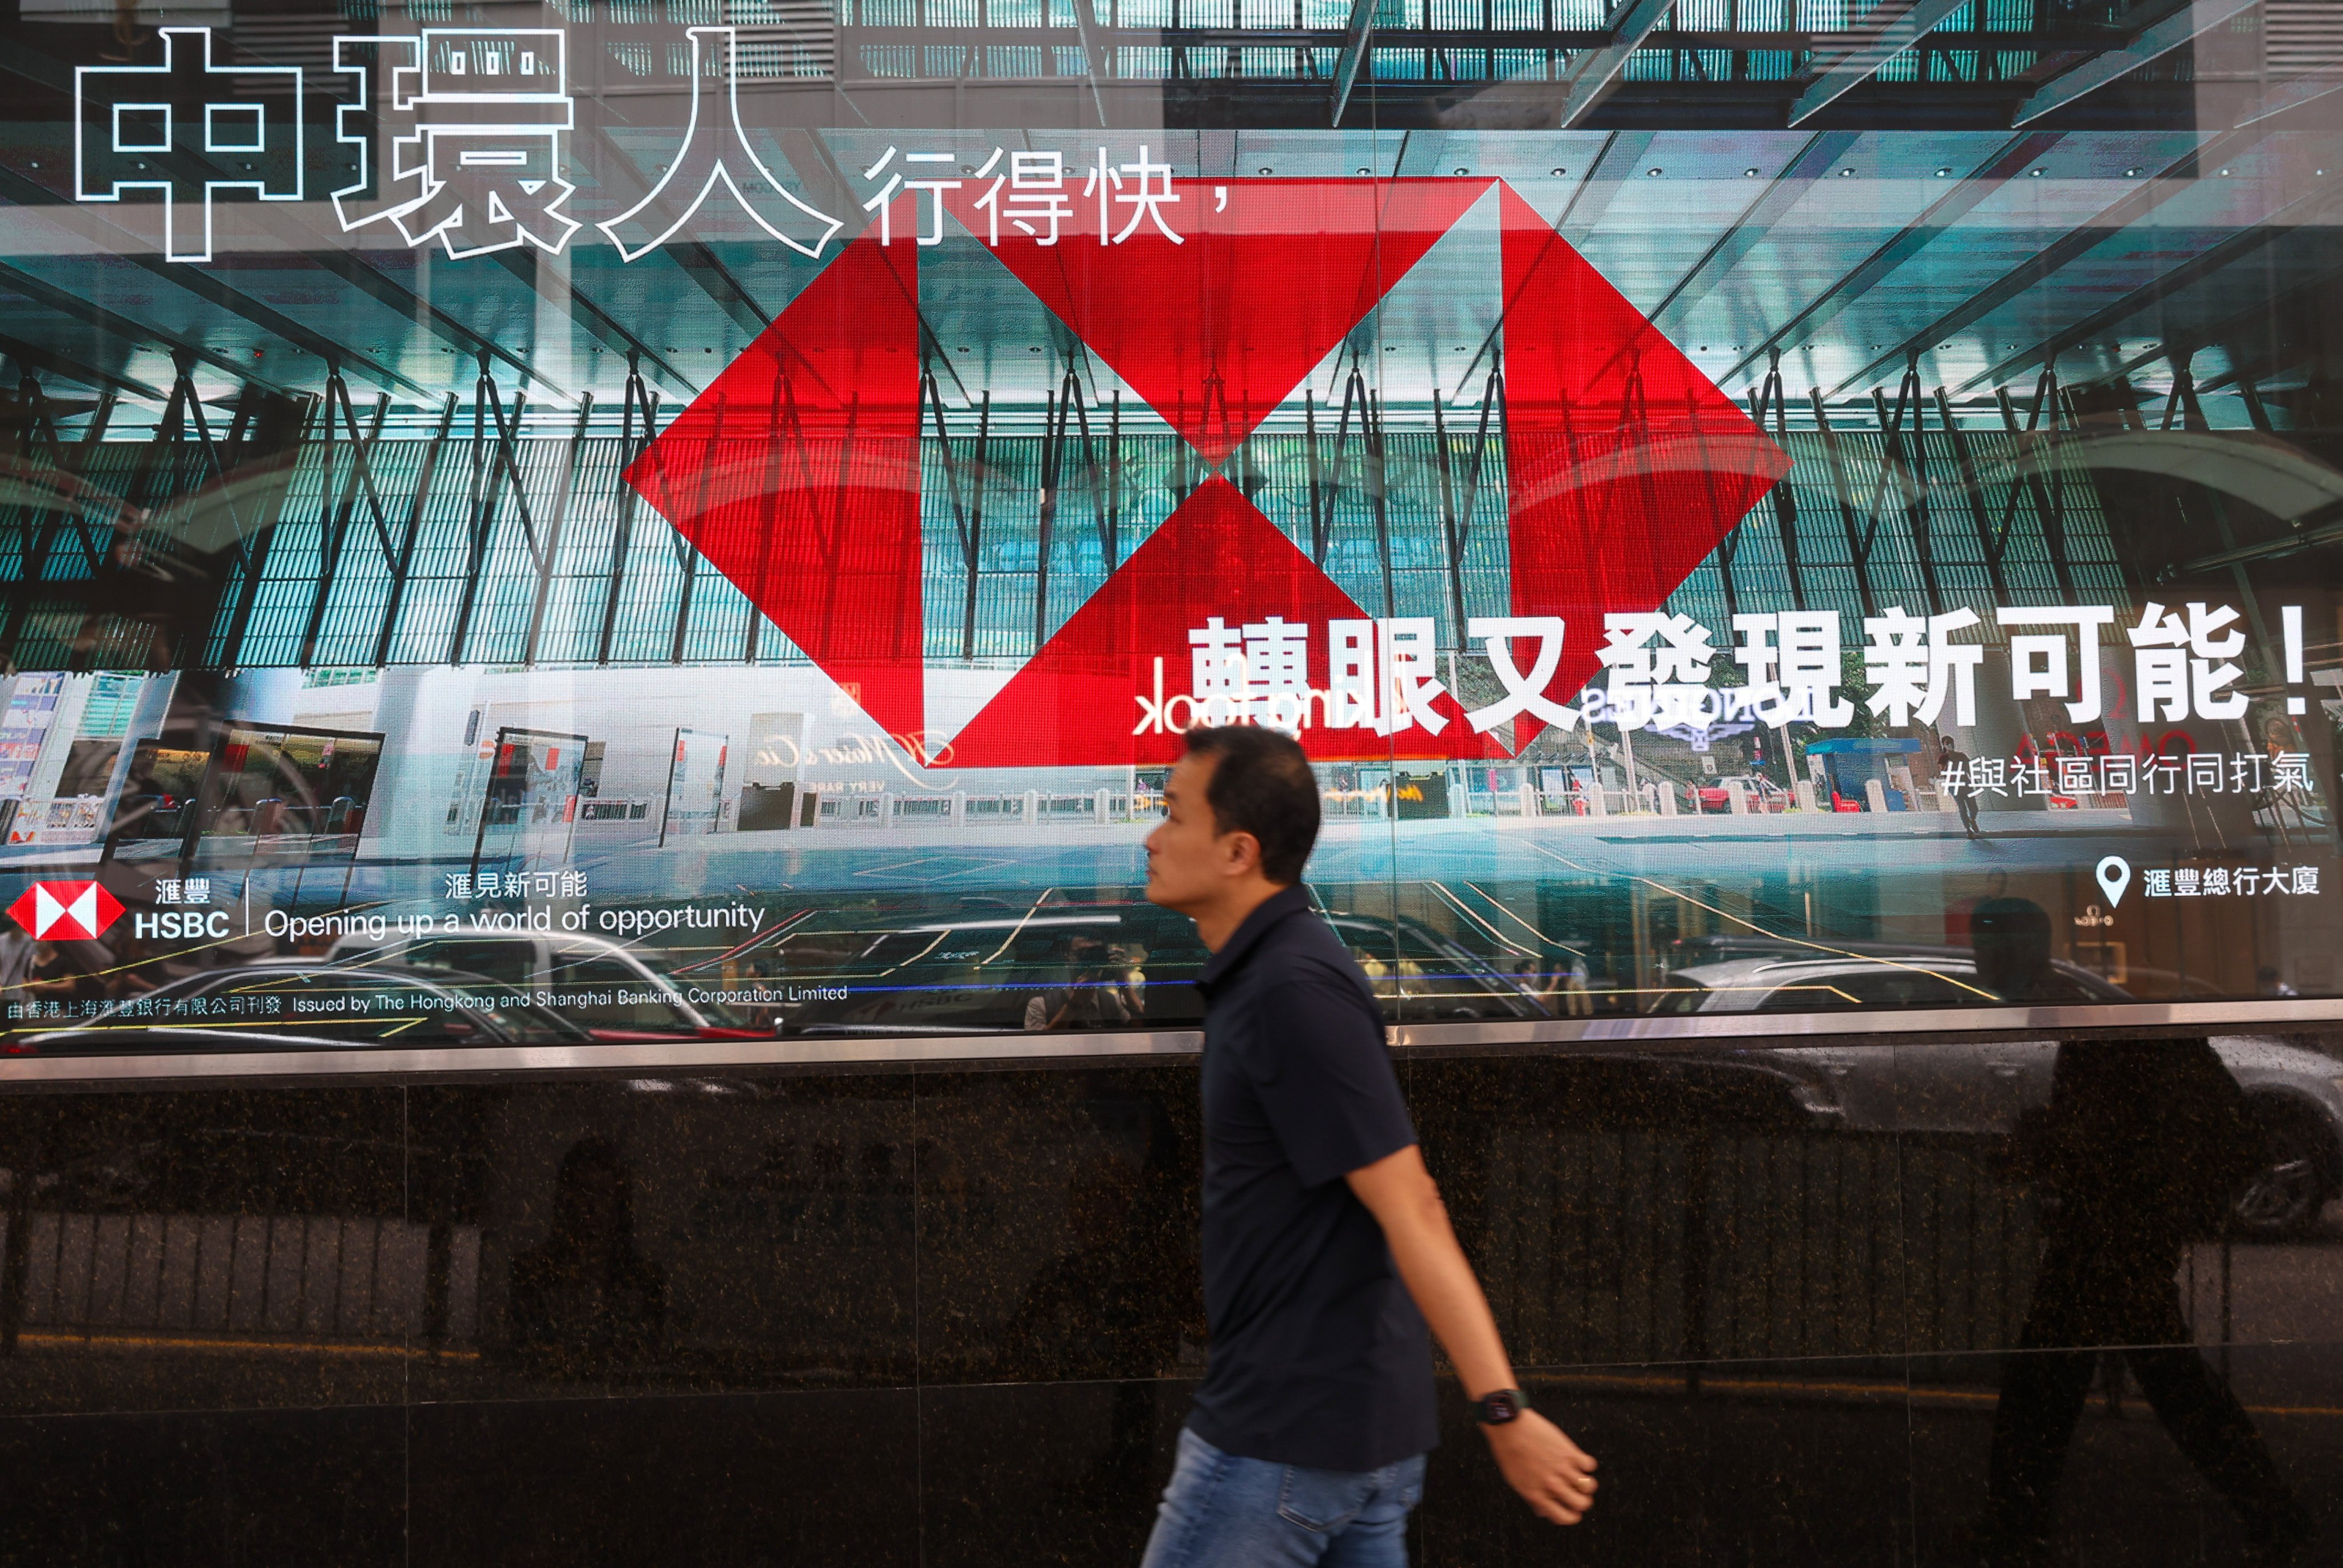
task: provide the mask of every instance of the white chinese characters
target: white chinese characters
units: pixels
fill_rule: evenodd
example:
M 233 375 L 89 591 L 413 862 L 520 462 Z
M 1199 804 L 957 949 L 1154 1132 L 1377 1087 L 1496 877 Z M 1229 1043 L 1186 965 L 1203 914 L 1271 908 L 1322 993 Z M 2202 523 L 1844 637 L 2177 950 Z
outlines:
M 75 71 L 75 199 L 105 204 L 149 194 L 161 197 L 164 255 L 175 262 L 213 259 L 216 199 L 226 192 L 270 203 L 305 200 L 312 155 L 327 160 L 324 178 L 341 232 L 394 233 L 409 247 L 437 244 L 455 259 L 530 247 L 560 255 L 582 226 L 570 213 L 578 114 L 569 82 L 568 29 L 427 25 L 412 32 L 335 34 L 327 70 L 230 62 L 228 46 L 206 25 L 159 29 L 160 63 L 83 66 Z M 1170 158 L 1145 144 L 1091 152 L 994 146 L 982 157 L 947 146 L 888 146 L 842 172 L 866 192 L 853 196 L 881 245 L 897 243 L 904 196 L 917 204 L 901 240 L 930 247 L 946 241 L 948 209 L 988 246 L 1021 237 L 1049 246 L 1080 232 L 1110 247 L 1146 238 L 1182 246 L 1182 194 Z M 648 191 L 596 227 L 628 263 L 688 233 L 719 188 L 765 236 L 808 257 L 820 258 L 846 222 L 815 205 L 780 146 L 780 127 L 753 125 L 741 98 L 744 47 L 739 28 L 687 26 L 673 55 L 689 96 L 681 135 L 616 126 L 612 144 L 638 162 Z M 331 136 L 304 138 L 320 85 L 332 100 Z M 606 187 L 626 190 L 630 180 L 609 169 L 591 171 Z M 974 186 L 973 210 L 958 203 Z
M 81 66 L 75 71 L 75 198 L 84 202 L 116 202 L 131 191 L 156 191 L 164 203 L 164 252 L 169 261 L 210 261 L 214 248 L 214 196 L 222 191 L 246 192 L 261 201 L 298 202 L 304 191 L 304 134 L 300 113 L 302 73 L 298 66 L 264 67 L 226 61 L 208 27 L 161 28 L 160 65 Z
M 2144 894 L 2150 898 L 2249 898 L 2258 896 L 2316 896 L 2320 890 L 2319 867 L 2306 865 L 2291 867 L 2184 867 L 2146 868 L 2143 872 Z
M 764 233 L 802 255 L 816 257 L 842 226 L 840 221 L 819 211 L 789 188 L 755 148 L 741 116 L 739 95 L 739 41 L 736 30 L 726 26 L 689 28 L 692 85 L 689 119 L 683 144 L 649 194 L 625 214 L 597 225 L 628 262 L 638 260 L 669 241 L 689 222 L 719 183 Z M 721 64 L 723 92 L 720 106 L 710 108 L 705 85 L 711 60 Z
M 337 215 L 346 232 L 388 221 L 410 246 L 437 239 L 452 259 L 481 256 L 529 245 L 558 254 L 580 225 L 559 210 L 577 188 L 564 177 L 563 135 L 574 126 L 574 104 L 567 90 L 566 33 L 557 29 L 425 28 L 418 36 L 347 36 L 336 38 L 337 70 L 358 79 L 362 102 L 373 107 L 387 157 L 361 166 L 360 179 L 335 193 Z M 340 141 L 365 146 L 364 132 L 351 133 L 346 108 Z M 361 57 L 365 45 L 377 54 L 371 67 Z
M 2207 719 L 2232 719 L 2244 715 L 2248 699 L 2244 693 L 2227 689 L 2245 673 L 2233 660 L 2246 648 L 2236 608 L 2191 601 L 2183 613 L 2167 612 L 2163 605 L 2151 601 L 2145 607 L 2138 625 L 2125 633 L 2135 651 L 2137 717 L 2141 721 L 2186 719 L 2191 716 Z
M 1979 687 L 1990 667 L 2013 704 L 2053 703 L 2019 721 L 2041 756 L 1960 760 L 1952 791 L 2062 796 L 2307 790 L 2305 754 L 2272 749 L 2268 759 L 2243 752 L 2225 761 L 2195 740 L 2151 735 L 2111 748 L 2108 734 L 2080 740 L 2081 728 L 2107 719 L 2108 639 L 2119 620 L 2112 606 L 2052 605 L 1916 613 L 1898 604 L 1861 618 L 1864 645 L 1847 647 L 1837 610 L 1737 612 L 1730 654 L 1742 677 L 1721 676 L 1710 628 L 1674 609 L 1604 613 L 1601 641 L 1572 665 L 1561 617 L 1472 616 L 1463 647 L 1448 648 L 1434 617 L 1337 618 L 1318 629 L 1274 615 L 1254 623 L 1217 617 L 1190 632 L 1190 693 L 1166 697 L 1160 665 L 1154 699 L 1142 698 L 1139 734 L 1232 722 L 1438 738 L 1463 718 L 1463 744 L 1506 723 L 1566 731 L 1598 726 L 1679 735 L 1703 749 L 1707 737 L 1759 725 L 1845 730 L 1864 712 L 1892 729 L 1968 730 L 1980 723 Z M 2126 634 L 2132 645 L 2141 722 L 2237 721 L 2248 714 L 2237 610 L 2195 601 L 2172 613 L 2151 602 Z M 1476 678 L 1459 687 L 1459 661 L 1470 658 Z
M 558 871 L 513 872 L 488 871 L 443 873 L 445 899 L 455 901 L 540 898 L 580 899 L 586 896 L 588 887 L 585 872 L 566 869 Z

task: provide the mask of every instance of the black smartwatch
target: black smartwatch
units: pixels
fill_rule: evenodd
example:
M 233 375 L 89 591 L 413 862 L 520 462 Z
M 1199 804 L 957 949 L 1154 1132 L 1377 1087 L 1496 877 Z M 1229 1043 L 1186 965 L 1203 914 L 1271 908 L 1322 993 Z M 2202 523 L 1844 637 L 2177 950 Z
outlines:
M 1523 1392 L 1516 1389 L 1501 1389 L 1491 1392 L 1473 1402 L 1476 1422 L 1485 1425 L 1503 1425 L 1515 1421 L 1521 1413 L 1530 1408 L 1530 1402 Z

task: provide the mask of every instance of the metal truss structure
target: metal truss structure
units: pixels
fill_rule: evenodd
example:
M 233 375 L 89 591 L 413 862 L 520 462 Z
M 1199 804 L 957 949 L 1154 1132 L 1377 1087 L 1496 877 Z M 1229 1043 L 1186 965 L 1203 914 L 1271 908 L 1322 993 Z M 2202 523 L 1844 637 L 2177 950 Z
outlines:
M 1477 123 L 1557 128 L 1643 125 L 1740 129 L 1831 125 L 2031 125 L 2044 121 L 2194 115 L 2205 84 L 2257 112 L 2298 101 L 2307 90 L 2297 71 L 2331 42 L 2315 16 L 2246 0 L 1889 0 L 1867 6 L 1843 0 L 840 0 L 834 24 L 803 19 L 775 35 L 793 61 L 831 60 L 840 90 L 890 98 L 938 86 L 979 98 L 1006 84 L 1062 81 L 1088 97 L 1102 124 L 1134 123 L 1141 93 L 1160 97 L 1165 125 L 1201 113 L 1215 124 L 1447 126 Z
M 582 408 L 563 437 L 521 435 L 522 394 L 507 394 L 483 368 L 469 400 L 447 396 L 427 434 L 386 435 L 387 394 L 362 408 L 337 373 L 324 396 L 276 414 L 267 394 L 250 394 L 220 439 L 185 389 L 146 441 L 61 440 L 49 395 L 28 377 L 15 401 L 14 498 L 0 513 L 0 579 L 8 583 L 0 650 L 22 668 L 127 668 L 380 666 L 397 663 L 531 666 L 793 661 L 797 650 L 621 478 L 658 429 L 661 403 L 639 373 L 629 377 L 618 434 L 593 434 Z M 1999 430 L 1953 418 L 1947 393 L 1908 373 L 1862 427 L 1825 416 L 1818 388 L 1795 399 L 1776 366 L 1750 397 L 1750 413 L 1794 457 L 1793 473 L 1677 593 L 1675 607 L 1715 627 L 1758 602 L 1873 614 L 1892 602 L 1931 613 L 2024 598 L 2124 602 L 2147 584 L 2125 572 L 2099 478 L 2087 469 L 2094 408 L 2046 375 L 2025 397 L 1999 391 Z M 922 418 L 929 657 L 1008 663 L 1027 658 L 1206 476 L 1190 447 L 1155 423 L 1140 428 L 1115 402 L 1094 409 L 1068 375 L 1039 430 L 999 428 L 988 402 L 970 423 L 949 414 L 930 377 Z M 1436 619 L 1443 647 L 1461 648 L 1469 616 L 1505 613 L 1505 464 L 1498 371 L 1477 401 L 1400 426 L 1355 375 L 1337 408 L 1305 401 L 1301 429 L 1254 435 L 1222 470 L 1363 607 Z M 2215 493 L 2183 488 L 2178 539 L 2217 523 L 2227 556 L 2168 558 L 2167 571 L 2233 576 L 2326 536 L 2240 540 Z M 2202 399 L 2187 387 L 2163 411 L 2165 424 L 2201 428 Z
M 1537 165 L 1507 172 L 1598 266 L 1644 269 L 1620 286 L 1795 456 L 1793 474 L 1680 592 L 1713 623 L 1763 598 L 1851 611 L 2136 590 L 2165 574 L 2242 585 L 2289 554 L 2343 544 L 2343 511 L 2267 512 L 2101 463 L 2100 437 L 2153 426 L 2185 436 L 2250 427 L 2317 453 L 2329 442 L 2341 168 L 2292 168 L 2343 102 L 2343 41 L 2287 0 L 1888 0 L 1859 13 L 1837 0 L 840 0 L 775 12 L 740 35 L 779 148 L 830 208 L 855 211 L 830 126 L 1190 125 L 1237 174 L 1403 176 L 1460 173 L 1448 130 L 1539 131 Z M 380 248 L 329 248 L 255 206 L 278 246 L 264 265 L 176 266 L 138 246 L 0 258 L 0 378 L 20 388 L 0 415 L 15 487 L 0 504 L 0 651 L 27 668 L 754 661 L 796 654 L 619 477 L 655 433 L 776 317 L 784 289 L 739 245 L 679 236 L 628 266 L 603 249 L 439 261 Z M 1026 386 L 951 377 L 934 357 L 922 389 L 930 657 L 971 660 L 1026 658 L 1203 476 L 1190 448 L 1071 361 Z M 1354 367 L 1245 443 L 1225 471 L 1363 607 L 1437 617 L 1449 647 L 1470 615 L 1501 612 L 1505 553 L 1501 376 L 1402 398 Z M 676 95 L 693 58 L 680 25 L 743 20 L 716 7 L 568 0 L 581 126 L 612 202 L 633 203 L 654 173 L 617 136 L 629 94 Z M 1815 197 L 1853 176 L 1921 196 L 1881 227 L 1815 237 Z M 236 28 L 239 56 L 265 65 L 347 25 L 339 13 Z M 60 31 L 29 24 L 5 63 L 30 102 L 61 90 Z M 1978 217 L 2021 200 L 2048 170 L 2077 182 L 2020 248 Z M 29 212 L 57 205 L 53 177 L 29 161 L 0 169 L 0 197 Z M 1345 138 L 1339 156 L 1252 126 L 1391 130 Z M 2151 531 L 2137 581 L 2116 578 L 2113 528 Z M 1718 305 L 1754 276 L 1769 302 L 1755 325 Z M 1673 180 L 1690 176 L 1710 195 L 1696 216 L 1670 210 Z M 1725 129 L 1772 132 L 1765 153 L 1745 153 Z M 932 356 L 955 334 L 923 322 Z

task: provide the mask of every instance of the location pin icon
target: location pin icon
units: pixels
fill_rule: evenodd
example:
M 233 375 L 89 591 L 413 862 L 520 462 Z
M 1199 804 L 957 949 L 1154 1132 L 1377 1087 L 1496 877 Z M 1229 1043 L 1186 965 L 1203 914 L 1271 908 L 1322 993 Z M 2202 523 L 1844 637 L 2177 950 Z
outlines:
M 2131 869 L 2126 859 L 2119 856 L 2110 855 L 2102 859 L 2096 867 L 2096 878 L 2107 898 L 2110 909 L 2117 907 L 2132 878 Z

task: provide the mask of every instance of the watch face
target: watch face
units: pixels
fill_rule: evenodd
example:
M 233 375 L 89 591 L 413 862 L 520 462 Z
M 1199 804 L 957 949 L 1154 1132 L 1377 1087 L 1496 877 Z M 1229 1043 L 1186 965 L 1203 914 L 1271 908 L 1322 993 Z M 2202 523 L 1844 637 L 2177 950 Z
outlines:
M 1494 1424 L 1509 1422 L 1517 1417 L 1519 1407 L 1516 1400 L 1511 1392 L 1500 1392 L 1485 1396 L 1482 1402 L 1483 1421 Z

